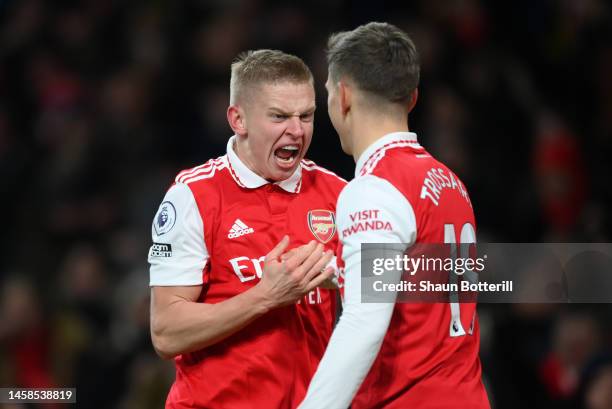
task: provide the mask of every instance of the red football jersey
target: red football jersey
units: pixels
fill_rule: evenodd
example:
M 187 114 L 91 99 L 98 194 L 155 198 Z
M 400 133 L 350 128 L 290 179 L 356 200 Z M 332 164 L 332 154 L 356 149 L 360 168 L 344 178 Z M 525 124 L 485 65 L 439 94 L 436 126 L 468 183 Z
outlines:
M 160 207 L 153 224 L 153 243 L 149 256 L 151 264 L 151 285 L 203 285 L 200 302 L 217 303 L 239 294 L 256 285 L 262 276 L 264 257 L 285 235 L 289 235 L 293 248 L 315 239 L 325 244 L 326 249 L 336 249 L 335 205 L 337 197 L 346 182 L 330 172 L 317 166 L 311 161 L 303 160 L 293 176 L 282 182 L 271 184 L 249 170 L 233 151 L 231 138 L 227 154 L 198 167 L 181 172 Z M 175 359 L 176 377 L 166 403 L 166 408 L 294 408 L 304 396 L 309 382 L 322 356 L 331 333 L 336 309 L 335 292 L 317 288 L 294 305 L 272 310 L 233 335 L 200 351 L 181 355 Z
M 479 332 L 475 303 L 452 304 L 448 303 L 397 303 L 378 356 L 354 399 L 352 408 L 447 408 L 480 409 L 490 408 L 481 379 L 481 367 L 479 357 Z M 425 151 L 416 141 L 416 135 L 409 133 L 391 134 L 380 140 L 359 160 L 357 172 L 361 176 L 372 175 L 390 183 L 406 200 L 412 208 L 416 234 L 415 243 L 475 243 L 475 219 L 468 194 L 463 184 L 455 174 Z

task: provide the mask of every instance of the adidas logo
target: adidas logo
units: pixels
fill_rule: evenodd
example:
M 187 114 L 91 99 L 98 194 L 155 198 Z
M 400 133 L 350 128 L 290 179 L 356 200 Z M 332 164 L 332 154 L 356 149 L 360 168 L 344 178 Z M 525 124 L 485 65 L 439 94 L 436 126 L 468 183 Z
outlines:
M 228 236 L 231 239 L 240 237 L 247 234 L 254 233 L 254 229 L 249 227 L 243 222 L 239 219 L 236 219 L 233 225 L 229 231 Z

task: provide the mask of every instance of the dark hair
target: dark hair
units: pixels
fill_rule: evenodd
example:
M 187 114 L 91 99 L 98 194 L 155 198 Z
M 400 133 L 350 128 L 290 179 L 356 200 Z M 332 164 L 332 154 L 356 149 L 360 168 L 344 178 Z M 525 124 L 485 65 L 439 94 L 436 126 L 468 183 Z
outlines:
M 230 103 L 234 103 L 245 90 L 263 83 L 275 83 L 285 81 L 294 83 L 313 82 L 313 77 L 309 68 L 299 57 L 276 50 L 261 49 L 259 50 L 243 52 L 235 59 L 231 66 L 230 95 Z
M 342 77 L 348 77 L 362 90 L 373 94 L 389 102 L 402 103 L 409 101 L 412 93 L 417 87 L 419 82 L 419 58 L 414 44 L 407 34 L 395 26 L 387 23 L 372 22 L 365 25 L 360 26 L 353 30 L 332 34 L 328 39 L 327 58 L 329 69 L 329 73 L 333 81 L 337 81 Z

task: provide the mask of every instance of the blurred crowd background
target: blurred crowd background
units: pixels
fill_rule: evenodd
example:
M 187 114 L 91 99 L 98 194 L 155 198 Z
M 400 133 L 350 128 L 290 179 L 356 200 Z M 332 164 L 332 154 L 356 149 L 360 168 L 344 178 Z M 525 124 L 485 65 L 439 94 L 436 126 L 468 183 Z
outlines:
M 273 47 L 301 56 L 314 71 L 318 95 L 314 137 L 309 158 L 350 180 L 354 163 L 342 153 L 326 112 L 324 48 L 328 34 L 374 20 L 392 22 L 411 34 L 423 59 L 419 100 L 409 122 L 425 147 L 456 171 L 468 187 L 474 204 L 480 242 L 610 242 L 612 193 L 612 4 L 601 0 L 512 0 L 460 0 L 380 1 L 317 0 L 302 2 L 252 0 L 148 1 L 91 0 L 85 1 L 0 0 L 0 387 L 78 387 L 78 408 L 161 408 L 174 375 L 172 363 L 159 359 L 153 352 L 148 333 L 148 265 L 146 261 L 152 216 L 176 173 L 224 153 L 231 131 L 226 122 L 230 62 L 242 50 Z M 495 408 L 612 408 L 611 305 L 526 305 L 480 305 L 482 359 L 485 381 Z

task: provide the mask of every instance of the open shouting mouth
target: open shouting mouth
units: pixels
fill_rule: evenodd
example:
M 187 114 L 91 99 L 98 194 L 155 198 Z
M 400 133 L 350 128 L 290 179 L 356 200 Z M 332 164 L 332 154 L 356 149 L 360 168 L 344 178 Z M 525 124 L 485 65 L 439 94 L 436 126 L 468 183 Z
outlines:
M 278 148 L 274 151 L 274 155 L 279 166 L 283 168 L 291 168 L 295 163 L 299 155 L 300 151 L 299 145 L 295 144 L 290 144 Z

